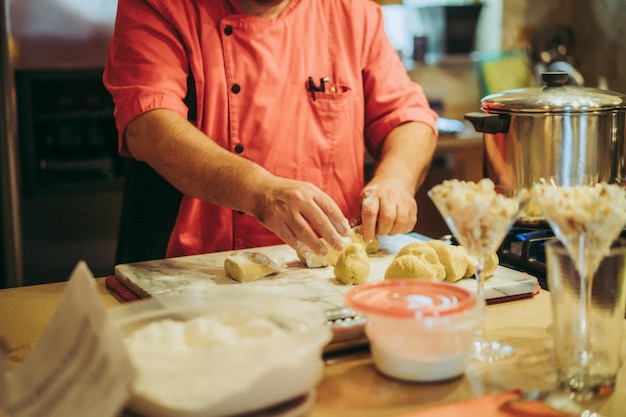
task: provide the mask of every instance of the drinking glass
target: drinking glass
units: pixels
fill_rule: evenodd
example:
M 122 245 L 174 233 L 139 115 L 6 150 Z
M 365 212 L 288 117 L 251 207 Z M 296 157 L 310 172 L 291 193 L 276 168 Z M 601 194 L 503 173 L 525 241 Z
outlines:
M 584 320 L 589 336 L 580 330 L 583 310 L 579 307 L 586 297 L 585 289 L 581 287 L 581 278 L 566 248 L 557 238 L 546 243 L 547 279 L 551 297 L 553 320 L 551 330 L 554 343 L 553 360 L 557 377 L 557 388 L 580 400 L 592 399 L 595 395 L 605 395 L 614 391 L 618 372 L 622 364 L 621 351 L 626 295 L 625 289 L 626 273 L 626 246 L 624 240 L 618 239 L 601 262 L 593 279 L 590 309 Z
M 454 180 L 447 180 L 429 190 L 428 194 L 459 244 L 465 248 L 476 268 L 477 294 L 485 302 L 482 274 L 486 261 L 500 246 L 505 236 L 529 199 L 530 193 L 525 189 L 515 189 L 497 186 L 489 179 L 483 179 L 478 182 Z M 514 351 L 513 347 L 488 339 L 485 334 L 484 321 L 475 335 L 473 358 L 481 362 L 490 362 L 510 356 Z
M 594 277 L 599 266 L 626 225 L 626 192 L 620 185 L 603 182 L 591 177 L 549 177 L 539 181 L 533 186 L 532 197 L 538 204 L 556 236 L 562 243 L 569 255 L 580 278 L 580 298 L 577 327 L 573 331 L 582 335 L 581 346 L 575 350 L 580 367 L 578 378 L 572 378 L 570 386 L 561 387 L 575 394 L 584 392 L 589 393 L 592 387 L 580 385 L 577 381 L 586 380 L 585 375 L 591 375 L 594 355 L 592 340 L 592 293 Z

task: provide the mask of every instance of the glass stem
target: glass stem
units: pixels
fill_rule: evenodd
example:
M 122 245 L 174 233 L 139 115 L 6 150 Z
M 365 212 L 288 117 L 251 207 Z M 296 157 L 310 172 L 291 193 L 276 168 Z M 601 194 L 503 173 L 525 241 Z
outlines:
M 580 304 L 581 312 L 580 323 L 580 327 L 582 338 L 582 346 L 579 346 L 580 352 L 579 351 L 581 362 L 585 368 L 588 366 L 588 362 L 592 354 L 590 346 L 591 346 L 591 327 L 589 324 L 591 320 L 592 289 L 594 274 L 592 273 L 585 273 L 587 274 L 579 276 L 581 280 L 580 285 L 581 299 Z
M 484 294 L 484 285 L 482 277 L 482 273 L 484 269 L 484 263 L 479 260 L 475 260 L 474 262 L 476 269 L 475 278 L 477 282 L 477 295 L 479 302 L 483 302 L 486 306 L 486 300 Z M 477 336 L 481 338 L 485 338 L 485 320 L 481 320 L 480 326 L 476 333 Z
M 592 353 L 590 348 L 591 342 L 591 329 L 590 324 L 591 320 L 592 288 L 596 268 L 591 268 L 587 261 L 586 250 L 588 250 L 585 245 L 584 236 L 581 236 L 578 245 L 577 261 L 580 280 L 580 334 L 582 339 L 577 347 L 579 349 L 580 363 L 587 367 Z

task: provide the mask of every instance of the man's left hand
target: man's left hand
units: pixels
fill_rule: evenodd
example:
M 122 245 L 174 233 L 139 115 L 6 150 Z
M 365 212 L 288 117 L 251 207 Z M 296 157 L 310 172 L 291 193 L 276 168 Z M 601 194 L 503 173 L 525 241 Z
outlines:
M 411 232 L 416 224 L 418 209 L 414 194 L 408 190 L 390 182 L 375 181 L 368 184 L 363 190 L 361 194 L 361 224 L 363 237 L 366 242 L 374 239 L 376 235 L 390 235 Z

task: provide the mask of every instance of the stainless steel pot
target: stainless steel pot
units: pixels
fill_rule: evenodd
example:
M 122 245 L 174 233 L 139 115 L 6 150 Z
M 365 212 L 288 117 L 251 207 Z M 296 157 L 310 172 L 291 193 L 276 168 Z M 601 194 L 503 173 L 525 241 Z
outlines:
M 468 113 L 465 118 L 471 121 L 477 131 L 484 133 L 485 160 L 485 175 L 500 184 L 517 188 L 530 187 L 539 178 L 551 176 L 595 176 L 598 180 L 621 181 L 626 179 L 625 155 L 626 151 L 625 131 L 626 127 L 626 95 L 609 91 L 566 85 L 568 75 L 564 72 L 543 73 L 546 86 L 512 90 L 490 95 L 481 100 L 482 112 Z

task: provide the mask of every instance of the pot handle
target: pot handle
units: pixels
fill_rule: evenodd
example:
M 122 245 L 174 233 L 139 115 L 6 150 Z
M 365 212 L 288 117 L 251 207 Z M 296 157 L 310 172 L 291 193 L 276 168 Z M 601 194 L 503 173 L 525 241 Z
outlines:
M 548 87 L 557 87 L 565 85 L 569 79 L 569 74 L 566 72 L 554 71 L 556 72 L 544 72 L 540 75 Z
M 477 132 L 494 134 L 497 133 L 505 133 L 509 130 L 510 119 L 509 115 L 503 114 L 489 114 L 478 112 L 472 112 L 465 114 L 464 118 L 472 123 Z

